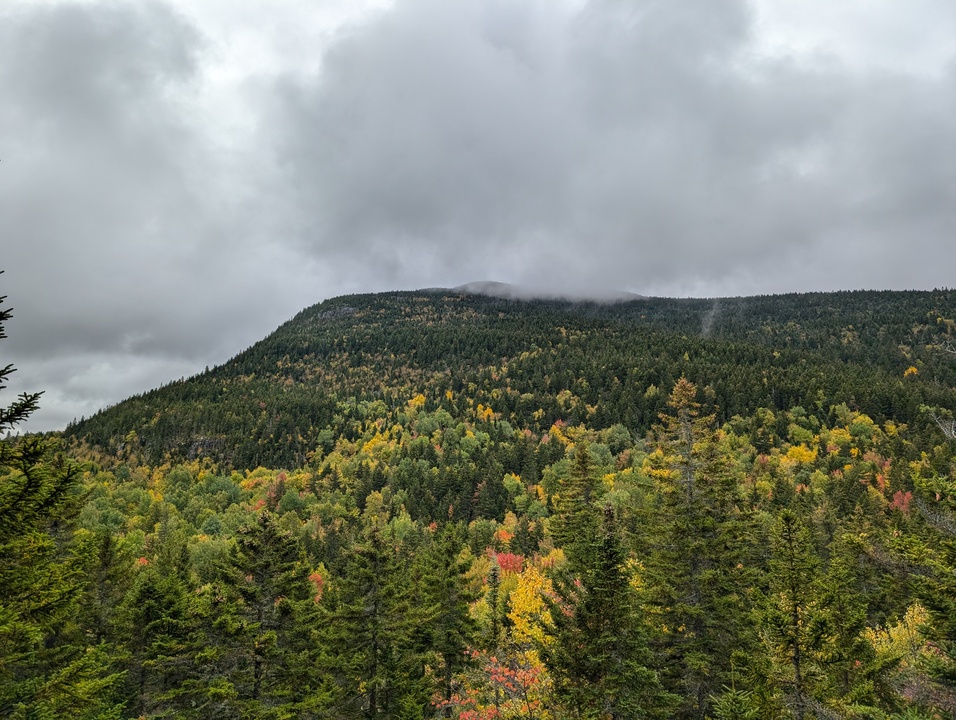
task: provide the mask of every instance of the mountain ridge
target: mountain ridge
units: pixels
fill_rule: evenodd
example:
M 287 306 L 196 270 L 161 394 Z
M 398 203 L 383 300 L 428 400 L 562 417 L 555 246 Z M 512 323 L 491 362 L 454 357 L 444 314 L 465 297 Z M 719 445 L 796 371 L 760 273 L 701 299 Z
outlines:
M 864 410 L 876 417 L 919 421 L 919 406 L 953 404 L 954 370 L 931 350 L 946 319 L 956 317 L 956 292 L 872 291 L 711 299 L 642 298 L 612 303 L 506 298 L 451 289 L 339 296 L 305 309 L 254 345 L 207 372 L 132 397 L 67 428 L 66 435 L 105 448 L 118 448 L 133 431 L 137 444 L 152 460 L 204 456 L 230 466 L 248 468 L 263 464 L 289 467 L 304 462 L 330 434 L 336 438 L 371 402 L 399 408 L 420 394 L 430 408 L 446 407 L 454 416 L 462 392 L 511 424 L 542 433 L 556 421 L 609 426 L 617 422 L 640 434 L 649 431 L 663 408 L 663 399 L 650 388 L 667 389 L 683 375 L 709 391 L 724 421 L 762 406 L 783 409 L 797 404 L 813 411 L 820 396 Z M 920 370 L 903 379 L 908 367 Z

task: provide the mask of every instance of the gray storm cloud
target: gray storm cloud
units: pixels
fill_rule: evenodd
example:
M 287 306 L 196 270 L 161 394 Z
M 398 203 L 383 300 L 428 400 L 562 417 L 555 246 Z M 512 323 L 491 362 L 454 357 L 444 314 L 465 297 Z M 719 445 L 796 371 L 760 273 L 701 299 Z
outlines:
M 1 291 L 15 310 L 2 351 L 18 367 L 11 391 L 46 389 L 48 393 L 38 416 L 40 427 L 61 427 L 70 419 L 228 357 L 255 340 L 317 295 L 318 290 L 275 302 L 280 274 L 293 279 L 305 263 L 275 243 L 271 223 L 259 211 L 272 206 L 256 186 L 262 179 L 250 171 L 252 149 L 225 146 L 209 126 L 201 100 L 208 48 L 200 32 L 165 3 L 16 5 L 0 9 L 0 226 L 3 236 Z
M 900 252 L 900 241 L 941 250 L 944 228 L 952 229 L 954 72 L 930 79 L 879 72 L 844 73 L 839 67 L 761 58 L 752 51 L 752 15 L 744 2 L 593 2 L 563 13 L 546 3 L 407 1 L 331 47 L 321 75 L 283 88 L 282 131 L 275 137 L 301 205 L 310 208 L 305 236 L 315 252 L 337 256 L 362 248 L 375 263 L 404 269 L 407 278 L 424 258 L 451 273 L 464 264 L 509 279 L 601 287 L 609 282 L 639 292 L 703 285 L 723 289 L 747 276 L 743 292 L 927 283 L 926 267 Z M 931 282 L 946 282 L 940 271 Z
M 951 284 L 956 260 L 956 62 L 952 42 L 917 48 L 921 28 L 956 21 L 956 11 L 946 0 L 921 0 L 912 14 L 896 4 L 849 4 L 819 17 L 869 17 L 874 41 L 891 49 L 874 64 L 858 51 L 871 37 L 860 33 L 839 52 L 790 51 L 779 22 L 768 51 L 767 13 L 784 12 L 760 0 L 613 1 L 399 0 L 380 7 L 370 1 L 345 22 L 311 29 L 315 6 L 242 4 L 242 14 L 216 25 L 217 3 L 163 2 L 14 2 L 0 8 L 0 223 L 3 254 L 0 287 L 16 310 L 1 351 L 20 367 L 16 389 L 49 389 L 47 407 L 35 427 L 54 427 L 103 405 L 230 357 L 306 305 L 343 292 L 454 285 L 487 278 L 514 283 L 547 293 L 738 294 L 854 288 L 926 288 Z M 851 27 L 802 30 L 801 38 L 841 38 Z M 816 2 L 802 0 L 800 23 L 811 27 Z M 337 3 L 333 15 L 348 16 L 348 3 Z
M 26 329 L 19 332 L 17 342 L 24 349 L 43 353 L 53 346 L 99 349 L 122 346 L 129 338 L 152 336 L 161 317 L 160 303 L 147 304 L 144 289 L 157 290 L 161 270 L 187 249 L 177 239 L 190 232 L 195 210 L 182 157 L 202 152 L 187 123 L 177 114 L 176 97 L 197 74 L 196 34 L 161 5 L 145 4 L 134 8 L 78 6 L 31 7 L 4 17 L 0 28 L 0 83 L 4 100 L 0 112 L 5 147 L 0 190 L 0 218 L 10 240 L 5 260 L 11 294 L 21 308 L 17 316 Z

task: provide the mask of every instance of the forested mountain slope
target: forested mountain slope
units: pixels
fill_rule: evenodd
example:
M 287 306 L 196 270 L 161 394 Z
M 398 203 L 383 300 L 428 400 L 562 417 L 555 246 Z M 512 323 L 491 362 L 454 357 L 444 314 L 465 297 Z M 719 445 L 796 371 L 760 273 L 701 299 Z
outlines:
M 610 304 L 513 300 L 436 290 L 336 298 L 313 306 L 225 365 L 125 401 L 69 428 L 65 438 L 0 438 L 0 717 L 171 718 L 558 720 L 649 718 L 692 720 L 940 720 L 956 713 L 956 292 L 861 292 L 701 300 L 637 299 Z M 34 397 L 0 413 L 0 432 L 32 412 Z
M 956 368 L 937 347 L 955 334 L 956 292 L 850 292 L 706 300 L 646 299 L 611 304 L 508 300 L 438 291 L 339 297 L 309 308 L 221 367 L 131 399 L 70 427 L 66 433 L 106 449 L 137 442 L 151 461 L 208 457 L 235 468 L 300 466 L 317 446 L 331 447 L 332 438 L 353 435 L 374 401 L 393 409 L 422 393 L 428 410 L 446 409 L 454 418 L 478 403 L 516 427 L 545 432 L 556 420 L 603 429 L 619 423 L 641 435 L 656 421 L 670 387 L 683 375 L 703 388 L 723 420 L 762 408 L 784 409 L 799 405 L 822 420 L 831 405 L 844 403 L 881 421 L 919 422 L 920 404 L 953 406 Z

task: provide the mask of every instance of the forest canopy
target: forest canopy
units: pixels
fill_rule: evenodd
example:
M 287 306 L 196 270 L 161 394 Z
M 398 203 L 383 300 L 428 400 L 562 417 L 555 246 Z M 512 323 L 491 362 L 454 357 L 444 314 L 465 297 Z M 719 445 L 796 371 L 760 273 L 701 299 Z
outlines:
M 138 396 L 71 425 L 60 437 L 7 436 L 0 452 L 0 715 L 24 717 L 147 718 L 801 718 L 942 718 L 956 715 L 956 463 L 951 422 L 956 404 L 956 292 L 859 292 L 696 300 L 646 298 L 616 303 L 505 300 L 444 290 L 347 296 L 310 307 L 228 363 Z M 12 429 L 39 401 L 34 395 L 15 402 L 1 418 Z

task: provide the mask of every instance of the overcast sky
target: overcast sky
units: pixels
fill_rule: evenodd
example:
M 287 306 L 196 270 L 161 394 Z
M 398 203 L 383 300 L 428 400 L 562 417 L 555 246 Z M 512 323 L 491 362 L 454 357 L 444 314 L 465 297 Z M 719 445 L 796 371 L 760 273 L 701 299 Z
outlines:
M 454 285 L 485 279 L 574 294 L 620 289 L 644 294 L 709 296 L 864 288 L 921 289 L 953 285 L 956 278 L 956 4 L 950 0 L 331 0 L 5 1 L 0 2 L 0 264 L 0 290 L 16 313 L 0 346 L 0 365 L 12 362 L 19 368 L 0 405 L 22 390 L 46 390 L 42 409 L 25 429 L 52 429 L 128 396 L 225 361 L 309 304 L 344 293 Z

